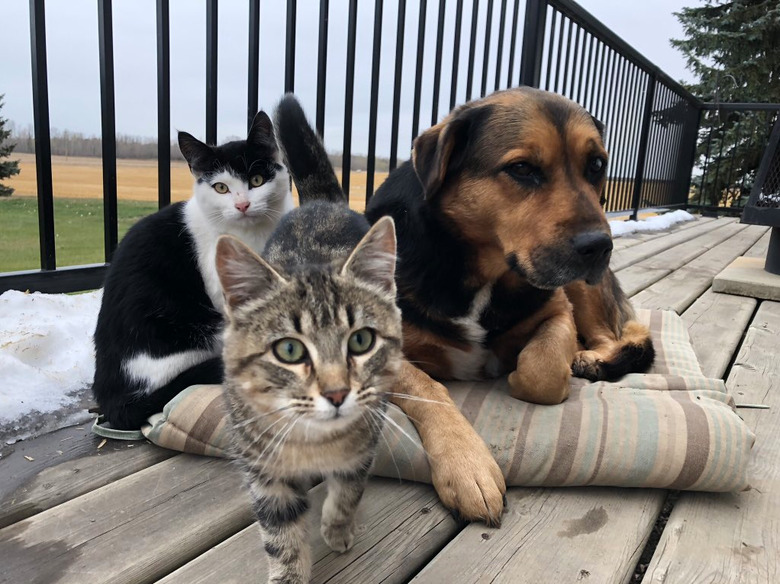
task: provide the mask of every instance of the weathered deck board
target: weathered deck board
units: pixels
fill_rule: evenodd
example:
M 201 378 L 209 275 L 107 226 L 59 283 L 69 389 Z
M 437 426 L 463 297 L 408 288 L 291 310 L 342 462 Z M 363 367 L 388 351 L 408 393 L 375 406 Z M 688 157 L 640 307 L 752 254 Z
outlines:
M 639 246 L 635 246 L 613 252 L 611 263 L 613 270 L 617 271 L 654 256 L 662 252 L 710 232 L 719 230 L 726 226 L 736 224 L 734 219 L 721 219 L 717 221 L 703 222 L 695 222 L 694 226 L 688 229 L 671 231 L 662 237 L 656 238 Z
M 0 530 L 0 547 L 3 551 L 3 564 L 0 579 L 9 582 L 29 582 L 137 584 L 151 582 L 177 568 L 251 523 L 252 519 L 248 497 L 241 486 L 240 472 L 225 460 L 187 455 L 179 455 Z
M 415 584 L 466 583 L 488 582 L 496 584 L 586 582 L 605 584 L 626 582 L 632 573 L 661 507 L 665 492 L 635 489 L 612 489 L 591 487 L 564 489 L 509 489 L 507 497 L 509 505 L 500 529 L 489 529 L 476 523 L 468 526 L 411 581 Z
M 682 318 L 686 322 L 693 347 L 705 376 L 721 380 L 730 362 L 742 339 L 743 333 L 755 310 L 758 301 L 752 298 L 716 293 L 709 289 L 683 313 Z
M 442 506 L 431 486 L 414 483 L 402 483 L 385 479 L 371 479 L 358 511 L 358 531 L 353 549 L 344 554 L 333 553 L 321 538 L 319 531 L 322 504 L 325 494 L 324 484 L 311 490 L 311 510 L 309 519 L 313 566 L 312 583 L 365 582 L 389 584 L 405 582 L 424 565 L 426 561 L 449 541 L 459 528 L 452 516 Z M 267 567 L 258 530 L 252 525 L 163 579 L 159 584 L 236 584 L 249 581 L 265 582 Z
M 771 228 L 744 254 L 747 257 L 766 257 L 768 247 L 771 236 Z
M 770 410 L 740 410 L 741 415 L 757 435 L 751 474 L 752 490 L 743 493 L 731 494 L 688 493 L 683 495 L 674 508 L 645 577 L 643 583 L 690 584 L 774 583 L 780 581 L 780 564 L 778 553 L 780 546 L 780 461 L 780 364 L 777 353 L 777 340 L 780 335 L 780 303 L 763 302 L 753 320 L 726 384 L 739 401 L 770 405 Z
M 146 444 L 133 447 L 110 441 L 98 452 L 99 440 L 81 429 L 82 442 L 73 437 L 63 443 L 21 442 L 0 459 L 0 495 L 0 518 L 1 523 L 28 517 L 0 531 L 0 582 L 124 582 L 138 584 L 163 579 L 164 584 L 261 581 L 266 565 L 237 470 L 220 460 L 174 455 Z M 627 584 L 664 502 L 666 491 L 593 488 L 551 489 L 509 489 L 509 510 L 499 531 L 475 524 L 462 528 L 443 510 L 430 486 L 373 479 L 362 504 L 359 534 L 353 551 L 343 555 L 332 554 L 313 528 L 314 582 L 353 584 L 409 581 L 455 584 L 462 582 L 619 582 Z M 757 491 L 735 495 L 682 494 L 645 579 L 645 583 L 780 582 L 776 550 L 780 544 L 780 502 L 776 487 L 780 458 L 777 396 L 768 394 L 773 410 L 739 410 L 757 431 Z M 720 377 L 730 364 L 757 303 L 753 299 L 711 293 L 711 277 L 738 255 L 764 255 L 769 235 L 761 228 L 741 226 L 732 221 L 701 219 L 666 232 L 641 234 L 629 245 L 616 239 L 616 248 L 644 258 L 617 273 L 619 277 L 643 269 L 649 273 L 636 285 L 648 287 L 634 298 L 653 297 L 660 289 L 683 314 L 706 375 Z M 761 391 L 777 393 L 780 310 L 777 303 L 764 303 L 754 320 L 728 382 L 738 403 L 761 402 Z M 730 233 L 730 237 L 703 250 L 696 246 Z M 319 505 L 313 505 L 312 521 L 318 521 Z M 650 256 L 638 249 L 652 244 Z M 322 487 L 314 489 L 314 497 L 321 497 Z
M 668 230 L 648 232 L 637 232 L 618 237 L 614 241 L 614 250 L 619 250 L 645 243 L 651 240 L 668 235 L 668 234 L 689 229 L 701 224 L 711 222 L 717 219 L 713 217 L 704 217 L 698 216 L 696 220 L 677 224 Z
M 88 424 L 84 429 L 67 428 L 20 444 L 2 463 L 2 472 L 0 476 L 0 528 L 35 514 L 100 487 L 171 457 L 177 453 L 143 442 L 108 441 L 100 449 L 101 439 L 91 434 Z
M 737 257 L 744 254 L 769 228 L 751 225 L 707 252 L 652 285 L 631 298 L 635 305 L 647 308 L 670 309 L 681 313 L 697 299 L 711 284 L 713 277 Z
M 716 229 L 701 233 L 695 237 L 676 246 L 665 250 L 618 271 L 617 276 L 623 290 L 629 297 L 634 295 L 715 247 L 724 241 L 744 230 L 746 226 L 731 222 L 721 225 Z

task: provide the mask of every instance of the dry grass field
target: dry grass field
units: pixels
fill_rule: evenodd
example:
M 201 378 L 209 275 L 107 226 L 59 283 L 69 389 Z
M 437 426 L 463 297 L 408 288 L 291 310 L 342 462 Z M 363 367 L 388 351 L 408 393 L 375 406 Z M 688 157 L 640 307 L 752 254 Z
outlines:
M 52 173 L 54 193 L 55 198 L 90 199 L 102 199 L 103 194 L 102 179 L 102 161 L 98 158 L 52 156 Z M 157 200 L 157 164 L 155 160 L 138 160 L 122 159 L 117 161 L 117 182 L 118 196 L 119 200 L 153 202 Z M 13 155 L 20 160 L 21 173 L 5 183 L 16 190 L 14 196 L 24 197 L 37 195 L 37 186 L 34 155 L 21 153 Z M 191 195 L 192 178 L 185 162 L 175 161 L 171 165 L 171 200 L 176 202 L 188 199 Z M 350 206 L 357 211 L 363 211 L 365 204 L 366 172 L 352 172 L 350 180 Z M 387 172 L 377 172 L 375 176 L 375 190 L 387 176 Z M 341 177 L 341 172 L 337 169 L 337 176 Z

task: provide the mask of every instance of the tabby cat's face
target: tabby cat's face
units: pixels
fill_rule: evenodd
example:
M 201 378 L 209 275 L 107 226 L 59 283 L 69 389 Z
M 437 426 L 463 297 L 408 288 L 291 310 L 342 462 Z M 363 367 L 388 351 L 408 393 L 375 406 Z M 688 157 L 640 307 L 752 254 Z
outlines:
M 341 430 L 383 405 L 401 364 L 401 317 L 395 302 L 395 288 L 393 282 L 394 254 L 375 254 L 370 242 L 359 245 L 345 265 L 322 266 L 292 274 L 281 275 L 256 256 L 233 258 L 219 269 L 225 286 L 225 270 L 232 270 L 238 279 L 232 282 L 233 297 L 227 288 L 228 312 L 224 351 L 228 395 L 233 407 L 241 409 L 241 418 L 248 420 L 268 415 L 271 421 L 284 416 L 288 421 L 296 419 L 299 430 L 313 438 L 318 434 Z M 246 274 L 264 272 L 258 280 L 247 280 Z M 387 264 L 383 272 L 375 270 L 377 261 Z M 218 259 L 225 247 L 221 239 Z M 367 262 L 374 263 L 373 269 L 365 269 Z M 268 426 L 268 418 L 259 426 Z
M 276 223 L 280 217 L 283 204 L 290 194 L 290 176 L 283 162 L 275 140 L 272 124 L 264 112 L 259 112 L 256 117 L 245 141 L 235 141 L 219 146 L 210 146 L 183 132 L 178 133 L 180 148 L 188 163 L 195 180 L 194 196 L 199 206 L 215 223 L 226 222 L 236 222 L 250 224 L 263 222 Z

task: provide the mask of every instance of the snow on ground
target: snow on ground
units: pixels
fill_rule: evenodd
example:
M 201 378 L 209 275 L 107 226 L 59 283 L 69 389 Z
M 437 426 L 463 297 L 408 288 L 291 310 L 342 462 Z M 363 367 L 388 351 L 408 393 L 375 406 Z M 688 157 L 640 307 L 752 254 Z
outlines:
M 636 232 L 657 231 L 665 230 L 677 223 L 695 220 L 695 216 L 683 210 L 678 210 L 655 216 L 639 221 L 611 221 L 609 222 L 613 237 L 618 237 Z
M 86 410 L 90 401 L 89 389 L 94 375 L 94 350 L 92 338 L 99 309 L 102 291 L 76 295 L 28 293 L 8 291 L 0 295 L 0 443 L 8 443 L 88 420 L 90 416 Z
M 94 350 L 92 338 L 103 291 L 74 295 L 28 294 L 10 290 L 0 296 L 0 443 L 11 443 L 62 427 L 87 421 L 90 417 L 86 410 L 91 402 L 90 386 L 94 375 Z M 693 216 L 684 211 L 677 211 L 639 221 L 611 221 L 610 226 L 615 237 L 639 231 L 663 230 L 678 222 L 693 220 Z

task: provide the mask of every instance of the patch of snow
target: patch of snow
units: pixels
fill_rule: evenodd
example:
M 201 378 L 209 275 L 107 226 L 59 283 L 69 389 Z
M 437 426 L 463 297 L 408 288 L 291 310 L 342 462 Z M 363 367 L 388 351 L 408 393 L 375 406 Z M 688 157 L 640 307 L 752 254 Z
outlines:
M 94 376 L 95 363 L 94 346 L 92 340 L 103 290 L 77 295 L 29 293 L 8 291 L 0 295 L 0 441 L 10 443 L 68 425 L 87 421 L 91 416 L 86 410 L 91 398 L 89 389 Z
M 695 220 L 697 218 L 684 210 L 678 210 L 638 221 L 610 221 L 609 224 L 614 238 L 637 232 L 658 231 L 666 230 L 677 223 Z

